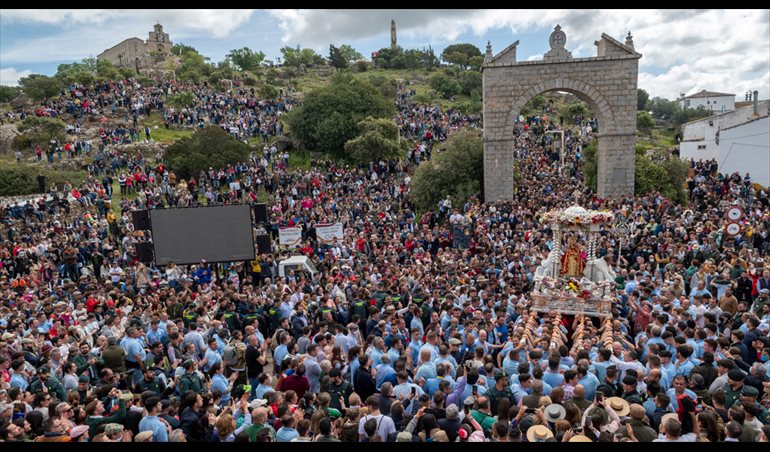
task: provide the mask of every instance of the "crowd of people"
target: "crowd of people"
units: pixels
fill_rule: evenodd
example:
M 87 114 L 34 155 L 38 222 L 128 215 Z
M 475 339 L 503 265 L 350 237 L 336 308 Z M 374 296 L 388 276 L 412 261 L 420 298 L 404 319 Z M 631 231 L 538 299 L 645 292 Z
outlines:
M 743 176 L 719 174 L 713 162 L 693 163 L 688 178 L 688 205 L 678 206 L 659 194 L 600 200 L 582 183 L 581 148 L 596 128 L 586 123 L 567 135 L 564 162 L 542 133 L 558 125 L 528 117 L 517 131 L 515 151 L 518 177 L 513 201 L 483 203 L 474 197 L 462 205 L 448 196 L 432 211 L 419 216 L 409 197 L 411 162 L 378 162 L 358 167 L 316 160 L 309 171 L 288 169 L 288 156 L 267 145 L 240 164 L 201 172 L 196 178 L 178 179 L 159 156 L 126 155 L 110 145 L 93 155 L 92 178 L 77 187 L 51 187 L 51 199 L 0 208 L 0 441 L 56 442 L 768 442 L 770 396 L 770 235 L 769 196 Z M 282 249 L 274 239 L 273 252 L 246 262 L 158 266 L 139 262 L 134 244 L 143 239 L 131 223 L 131 209 L 256 202 L 256 192 L 267 190 L 272 233 L 285 226 L 301 226 L 303 239 L 296 249 Z M 549 210 L 575 205 L 612 211 L 627 222 L 631 233 L 622 239 L 613 228 L 603 228 L 596 252 L 618 268 L 610 321 L 530 310 L 535 269 L 554 246 L 554 235 L 540 217 Z M 76 91 L 81 102 L 55 101 L 46 108 L 57 115 L 100 114 L 115 101 L 139 114 L 163 109 L 169 122 L 208 119 L 254 136 L 271 127 L 261 114 L 278 106 L 238 101 L 203 87 L 196 93 L 198 106 L 176 117 L 162 104 L 168 87 L 150 88 L 137 97 L 129 85 L 118 101 L 114 82 Z M 461 125 L 480 127 L 479 118 L 406 103 L 398 110 L 403 133 L 433 144 Z M 296 253 L 310 257 L 319 272 L 311 275 L 296 269 L 279 278 L 278 262 Z M 740 235 L 728 238 L 722 229 L 727 208 L 741 206 L 746 222 Z M 345 239 L 326 245 L 317 240 L 316 225 L 339 222 L 344 224 Z M 459 222 L 472 225 L 469 247 L 454 248 L 451 225 Z M 122 192 L 139 194 L 131 202 L 123 197 L 117 210 L 110 205 L 114 179 Z M 611 328 L 611 346 L 599 339 Z M 579 321 L 586 322 L 579 338 L 574 335 Z

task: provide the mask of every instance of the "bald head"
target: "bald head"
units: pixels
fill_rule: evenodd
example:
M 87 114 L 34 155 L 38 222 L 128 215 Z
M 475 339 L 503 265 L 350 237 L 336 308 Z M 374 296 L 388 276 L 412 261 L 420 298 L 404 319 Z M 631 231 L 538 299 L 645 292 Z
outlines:
M 268 412 L 266 408 L 264 407 L 259 407 L 252 411 L 252 416 L 254 420 L 255 423 L 260 424 L 264 423 L 267 420 L 268 416 Z
M 583 398 L 585 397 L 585 388 L 581 385 L 579 384 L 574 387 L 573 394 L 574 397 Z

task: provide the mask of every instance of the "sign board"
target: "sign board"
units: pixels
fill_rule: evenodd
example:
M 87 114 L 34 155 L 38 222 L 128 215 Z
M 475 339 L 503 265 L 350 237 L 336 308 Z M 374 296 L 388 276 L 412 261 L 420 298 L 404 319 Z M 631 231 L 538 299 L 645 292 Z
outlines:
M 742 208 L 741 208 L 737 206 L 734 206 L 729 208 L 726 212 L 725 216 L 727 220 L 733 222 L 738 221 L 743 218 L 744 213 Z
M 288 227 L 279 229 L 279 245 L 291 248 L 295 248 L 300 244 L 302 236 L 302 229 L 299 227 Z
M 315 227 L 316 231 L 316 235 L 319 241 L 324 244 L 331 244 L 337 241 L 342 241 L 344 237 L 344 232 L 342 223 L 338 222 L 333 224 L 320 224 Z
M 629 232 L 629 228 L 627 224 L 623 223 L 616 226 L 616 230 L 619 234 L 623 235 L 627 235 Z
M 733 237 L 737 236 L 741 231 L 741 227 L 739 223 L 735 222 L 728 222 L 725 227 L 725 231 L 728 236 Z
M 555 311 L 562 314 L 571 315 L 583 315 L 595 317 L 602 317 L 611 315 L 612 300 L 607 298 L 598 298 L 586 299 L 575 297 L 559 297 L 547 296 L 533 292 L 530 297 L 533 301 L 532 306 L 532 310 L 542 312 Z

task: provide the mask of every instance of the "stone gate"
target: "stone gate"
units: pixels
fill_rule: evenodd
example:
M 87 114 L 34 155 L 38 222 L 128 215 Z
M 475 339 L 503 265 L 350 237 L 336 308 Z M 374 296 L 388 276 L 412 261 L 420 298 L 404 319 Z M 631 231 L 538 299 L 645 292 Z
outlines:
M 635 160 L 638 61 L 643 56 L 635 51 L 630 31 L 624 44 L 603 33 L 597 42 L 597 57 L 575 58 L 565 49 L 566 35 L 557 24 L 549 39 L 551 49 L 541 61 L 516 61 L 517 41 L 494 57 L 488 43 L 482 68 L 483 89 L 484 201 L 508 200 L 513 198 L 513 134 L 520 111 L 535 95 L 550 91 L 560 91 L 572 93 L 590 106 L 599 123 L 597 189 L 599 197 L 633 195 Z

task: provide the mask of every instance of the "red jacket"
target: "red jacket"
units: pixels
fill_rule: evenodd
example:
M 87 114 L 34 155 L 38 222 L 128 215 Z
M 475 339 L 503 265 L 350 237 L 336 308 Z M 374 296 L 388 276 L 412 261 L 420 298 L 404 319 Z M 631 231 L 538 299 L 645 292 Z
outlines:
M 277 390 L 285 392 L 289 390 L 294 390 L 297 394 L 300 399 L 304 396 L 305 392 L 309 391 L 310 388 L 308 380 L 304 375 L 299 378 L 295 373 L 283 379 L 280 384 L 276 388 Z

